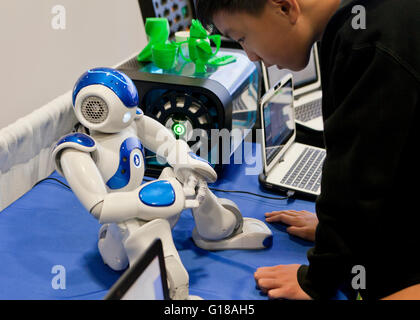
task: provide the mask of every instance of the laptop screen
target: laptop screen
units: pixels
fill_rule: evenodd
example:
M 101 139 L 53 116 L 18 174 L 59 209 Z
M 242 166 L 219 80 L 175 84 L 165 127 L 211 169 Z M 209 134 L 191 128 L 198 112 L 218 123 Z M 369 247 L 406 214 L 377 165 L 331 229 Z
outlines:
M 269 85 L 270 88 L 280 81 L 286 74 L 291 73 L 293 76 L 294 88 L 298 89 L 303 87 L 318 82 L 318 76 L 314 50 L 316 50 L 315 46 L 311 51 L 311 55 L 308 64 L 305 69 L 297 72 L 291 71 L 287 69 L 279 69 L 275 66 L 270 66 L 272 67 L 267 68 L 267 73 Z
M 121 300 L 164 300 L 164 294 L 162 284 L 162 280 L 160 272 L 159 260 L 158 257 L 155 257 L 146 268 L 129 288 L 121 298 Z
M 163 251 L 161 240 L 155 240 L 144 254 L 128 269 L 124 273 L 116 283 L 112 286 L 104 300 L 169 300 L 169 295 Z
M 283 85 L 283 87 L 279 88 L 275 94 L 262 106 L 263 110 L 264 135 L 265 143 L 266 164 L 268 166 L 284 147 L 289 140 L 293 135 L 295 130 L 293 108 L 293 91 L 292 78 Z

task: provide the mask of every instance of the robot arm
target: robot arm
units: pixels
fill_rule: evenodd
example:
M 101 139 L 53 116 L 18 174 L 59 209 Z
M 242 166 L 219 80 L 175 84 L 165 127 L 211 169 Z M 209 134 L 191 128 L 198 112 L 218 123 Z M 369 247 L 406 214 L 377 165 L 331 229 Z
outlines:
M 168 129 L 159 122 L 150 117 L 144 115 L 142 111 L 138 109 L 136 117 L 137 134 L 139 138 L 142 142 L 145 147 L 155 153 L 162 158 L 167 159 L 169 149 L 162 146 L 170 146 L 175 145 L 177 140 L 175 138 Z M 187 147 L 189 149 L 188 144 Z
M 99 219 L 100 214 L 97 210 L 98 205 L 102 203 L 107 193 L 104 181 L 99 171 L 91 157 L 90 154 L 73 149 L 66 149 L 61 154 L 59 160 L 63 176 L 64 176 L 75 194 L 84 207 L 97 218 Z
M 207 161 L 199 157 L 194 153 L 191 150 L 186 142 L 181 139 L 177 140 L 169 130 L 159 122 L 145 115 L 140 112 L 137 116 L 136 120 L 138 136 L 146 148 L 157 154 L 158 157 L 165 159 L 170 166 L 174 168 L 177 178 L 185 182 L 192 173 L 197 174 L 209 182 L 215 182 L 217 179 L 217 174 Z
M 145 184 L 130 192 L 122 192 L 108 193 L 106 186 L 100 173 L 95 163 L 89 153 L 95 150 L 94 141 L 86 135 L 76 134 L 71 134 L 62 139 L 56 147 L 53 153 L 57 165 L 57 169 L 67 180 L 73 191 L 84 207 L 102 223 L 117 223 L 128 220 L 133 218 L 137 218 L 148 221 L 158 218 L 165 219 L 177 214 L 185 208 L 186 202 L 183 189 L 180 183 L 174 178 L 169 178 L 165 180 L 158 180 Z M 90 146 L 83 146 L 81 140 L 77 141 L 74 137 L 75 135 L 84 138 L 88 141 L 92 142 Z

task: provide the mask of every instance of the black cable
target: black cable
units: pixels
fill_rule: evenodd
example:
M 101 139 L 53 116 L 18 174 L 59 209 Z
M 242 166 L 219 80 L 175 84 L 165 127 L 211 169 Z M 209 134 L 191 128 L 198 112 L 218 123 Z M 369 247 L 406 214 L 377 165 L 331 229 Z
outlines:
M 71 190 L 71 187 L 66 184 L 58 179 L 49 177 L 46 178 L 41 180 L 34 184 L 35 185 L 31 188 L 33 188 L 42 182 L 46 181 L 47 180 L 53 180 L 60 183 L 60 184 L 64 186 L 70 190 Z
M 247 191 L 235 190 L 228 190 L 209 187 L 210 190 L 218 192 L 231 193 L 235 193 L 246 194 L 255 196 L 268 199 L 275 200 L 286 200 L 290 198 L 290 196 L 282 197 L 274 197 L 262 195 L 255 193 Z M 48 177 L 37 182 L 33 187 L 34 187 L 44 181 L 49 180 L 53 180 L 60 183 L 62 185 L 71 190 L 70 186 L 59 180 L 59 179 Z M 149 179 L 144 179 L 147 180 Z M 150 180 L 151 181 L 154 179 Z
M 258 194 L 247 191 L 235 190 L 227 190 L 215 188 L 213 187 L 209 187 L 210 190 L 218 192 L 231 193 L 238 193 L 247 194 L 263 198 L 274 200 L 288 200 L 292 195 L 284 197 L 272 197 Z M 152 177 L 151 180 L 147 179 L 144 180 L 152 181 L 153 179 Z M 149 177 L 144 177 L 147 178 L 151 178 Z
M 238 193 L 247 194 L 263 198 L 275 200 L 286 200 L 290 198 L 289 196 L 285 197 L 272 197 L 258 194 L 246 191 L 234 190 L 228 190 L 220 189 L 209 187 L 210 190 L 215 191 L 229 193 Z

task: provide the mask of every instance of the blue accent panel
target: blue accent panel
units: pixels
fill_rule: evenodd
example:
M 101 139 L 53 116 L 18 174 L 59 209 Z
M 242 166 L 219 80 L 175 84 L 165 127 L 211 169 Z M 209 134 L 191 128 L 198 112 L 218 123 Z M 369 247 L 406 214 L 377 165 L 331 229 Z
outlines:
M 206 163 L 210 165 L 210 163 L 206 160 L 196 155 L 195 153 L 191 152 L 189 154 L 193 159 L 201 161 Z
M 175 201 L 175 192 L 172 186 L 169 181 L 164 180 L 160 180 L 151 183 L 140 190 L 139 195 L 140 200 L 145 204 L 149 206 L 158 207 L 164 207 L 171 206 Z
M 273 236 L 271 235 L 269 236 L 263 240 L 263 245 L 265 248 L 269 248 L 272 247 L 273 241 Z
M 80 90 L 87 86 L 100 84 L 105 86 L 112 90 L 121 100 L 126 107 L 129 108 L 137 107 L 139 104 L 139 98 L 137 89 L 131 79 L 123 73 L 114 69 L 108 68 L 94 68 L 96 69 L 91 69 L 86 72 L 79 78 L 74 87 L 73 94 L 73 107 L 75 104 L 76 97 Z
M 94 147 L 95 145 L 95 141 L 89 136 L 85 134 L 81 133 L 72 133 L 63 137 L 57 142 L 56 147 L 64 143 L 73 142 L 71 143 L 76 143 L 83 146 L 88 147 Z
M 139 108 L 137 108 L 136 113 L 138 115 L 143 115 L 144 114 L 142 110 Z
M 110 189 L 114 190 L 123 188 L 129 183 L 131 175 L 130 170 L 130 156 L 133 150 L 137 149 L 141 151 L 144 159 L 144 148 L 142 144 L 138 138 L 133 137 L 125 140 L 122 144 L 120 148 L 120 155 L 119 166 L 114 176 L 110 178 L 106 184 Z M 141 157 L 135 156 L 133 160 L 136 167 L 141 167 Z

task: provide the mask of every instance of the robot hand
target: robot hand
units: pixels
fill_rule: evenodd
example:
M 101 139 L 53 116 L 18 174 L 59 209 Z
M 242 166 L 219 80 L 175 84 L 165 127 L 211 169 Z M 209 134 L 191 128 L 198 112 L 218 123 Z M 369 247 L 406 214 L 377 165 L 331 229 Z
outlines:
M 203 179 L 208 182 L 215 182 L 217 179 L 217 174 L 211 166 L 209 162 L 193 153 L 186 142 L 182 140 L 177 140 L 172 146 L 167 157 L 167 161 L 173 168 L 176 176 L 182 183 L 186 183 L 192 172 L 198 179 Z
M 183 183 L 187 180 L 192 172 L 198 177 L 210 182 L 215 182 L 217 179 L 217 174 L 209 163 L 192 152 L 186 141 L 180 139 L 176 139 L 171 131 L 156 120 L 144 115 L 139 115 L 136 121 L 137 133 L 145 148 L 157 154 L 158 158 L 163 160 L 162 164 L 167 163 L 173 168 L 177 178 Z
M 202 178 L 198 177 L 190 170 L 188 177 L 185 180 L 183 188 L 186 199 L 185 204 L 187 208 L 198 208 L 203 202 L 206 196 L 207 183 Z
M 201 158 L 192 152 L 190 152 L 184 157 L 185 161 L 181 161 L 174 165 L 174 170 L 176 175 L 181 181 L 185 182 L 192 174 L 200 180 L 204 180 L 210 183 L 217 181 L 217 174 L 211 166 L 206 160 Z

